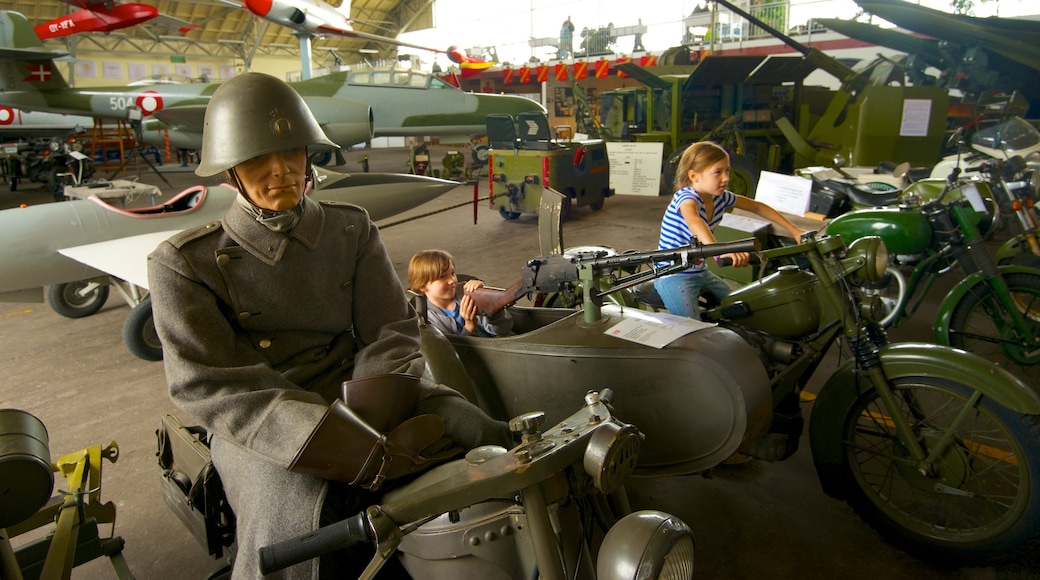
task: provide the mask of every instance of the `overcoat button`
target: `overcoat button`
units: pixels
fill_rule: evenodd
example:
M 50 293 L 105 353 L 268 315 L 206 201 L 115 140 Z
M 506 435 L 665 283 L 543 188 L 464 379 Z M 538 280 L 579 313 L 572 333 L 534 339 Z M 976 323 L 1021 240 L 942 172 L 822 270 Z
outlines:
M 270 347 L 272 343 L 273 342 L 269 339 L 261 339 L 258 344 L 259 344 L 260 348 L 261 348 L 265 349 Z
M 231 259 L 229 255 L 225 254 L 222 254 L 217 257 L 216 261 L 218 266 L 225 266 L 229 263 Z
M 243 323 L 246 322 L 251 319 L 251 313 L 247 312 L 241 312 L 238 316 L 238 320 Z

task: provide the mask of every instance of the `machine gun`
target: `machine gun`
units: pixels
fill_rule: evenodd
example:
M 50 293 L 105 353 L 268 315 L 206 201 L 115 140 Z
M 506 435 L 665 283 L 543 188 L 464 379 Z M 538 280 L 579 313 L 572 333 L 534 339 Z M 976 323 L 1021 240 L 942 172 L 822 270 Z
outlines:
M 521 279 L 505 290 L 483 287 L 469 293 L 482 314 L 493 315 L 531 292 L 556 292 L 566 283 L 581 282 L 585 320 L 589 322 L 599 321 L 601 314 L 600 309 L 606 295 L 631 287 L 646 281 L 688 269 L 696 260 L 736 252 L 753 252 L 759 250 L 757 238 L 730 242 L 703 244 L 694 241 L 690 245 L 675 249 L 633 252 L 611 255 L 605 250 L 600 249 L 542 256 L 531 259 L 523 268 Z M 606 280 L 605 288 L 599 283 Z M 650 267 L 641 270 L 642 265 Z
M 744 18 L 750 23 L 764 30 L 800 53 L 815 66 L 841 81 L 843 90 L 853 93 L 865 87 L 869 83 L 863 76 L 834 58 L 827 55 L 814 47 L 809 47 L 791 38 L 727 0 L 714 0 L 719 4 Z

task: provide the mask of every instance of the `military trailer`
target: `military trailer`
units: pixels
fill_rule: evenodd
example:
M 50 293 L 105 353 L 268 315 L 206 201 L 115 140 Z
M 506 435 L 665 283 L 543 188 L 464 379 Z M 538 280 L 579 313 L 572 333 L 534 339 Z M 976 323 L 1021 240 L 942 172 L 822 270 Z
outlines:
M 542 193 L 547 187 L 566 195 L 561 212 L 565 220 L 573 206 L 601 209 L 606 198 L 614 194 L 609 185 L 609 168 L 605 141 L 601 140 L 573 140 L 551 135 L 546 114 L 530 112 L 519 114 L 517 118 L 503 114 L 488 115 L 486 122 L 490 148 L 488 160 L 491 203 L 505 219 L 515 219 L 525 213 L 537 214 Z

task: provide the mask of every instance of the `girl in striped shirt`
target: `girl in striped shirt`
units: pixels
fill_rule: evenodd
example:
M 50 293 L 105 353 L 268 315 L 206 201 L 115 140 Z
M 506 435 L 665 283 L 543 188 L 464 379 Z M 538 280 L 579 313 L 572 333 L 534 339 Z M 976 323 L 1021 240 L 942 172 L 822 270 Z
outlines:
M 666 210 L 662 222 L 658 249 L 672 249 L 689 245 L 694 238 L 702 243 L 715 243 L 714 231 L 726 211 L 733 207 L 754 213 L 787 230 L 798 241 L 803 232 L 770 206 L 727 190 L 730 164 L 728 154 L 723 148 L 712 142 L 698 142 L 688 147 L 680 159 L 676 174 L 676 192 Z M 730 293 L 731 289 L 725 281 L 707 269 L 703 260 L 698 260 L 687 270 L 657 279 L 654 285 L 670 313 L 699 319 L 698 297 L 702 289 L 706 289 L 720 299 Z M 724 255 L 733 259 L 733 266 L 741 267 L 748 264 L 750 254 L 741 252 Z

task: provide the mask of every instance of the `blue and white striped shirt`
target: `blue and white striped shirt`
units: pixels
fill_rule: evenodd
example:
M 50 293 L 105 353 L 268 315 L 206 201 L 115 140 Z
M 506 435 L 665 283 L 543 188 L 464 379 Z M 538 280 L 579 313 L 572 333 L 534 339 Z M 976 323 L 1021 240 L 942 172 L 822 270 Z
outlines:
M 687 186 L 676 192 L 666 210 L 662 221 L 658 249 L 663 250 L 683 247 L 689 244 L 693 235 L 679 208 L 682 203 L 688 200 L 693 200 L 698 204 L 699 215 L 713 232 L 721 221 L 724 213 L 735 205 L 736 199 L 736 194 L 727 190 L 720 196 L 715 197 L 712 217 L 706 214 L 706 209 L 699 194 L 691 187 Z M 697 260 L 692 267 L 682 272 L 691 274 L 703 272 L 706 268 L 703 260 Z

